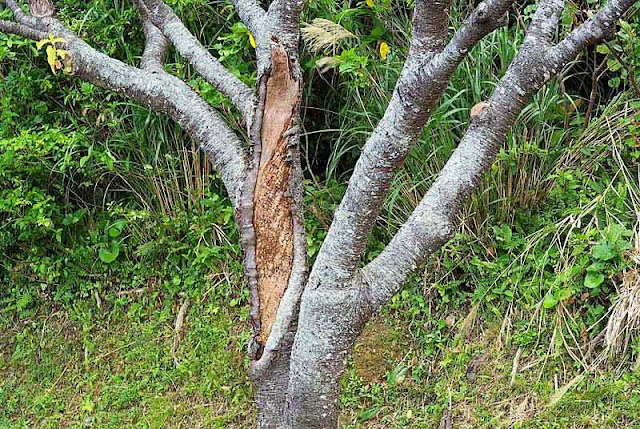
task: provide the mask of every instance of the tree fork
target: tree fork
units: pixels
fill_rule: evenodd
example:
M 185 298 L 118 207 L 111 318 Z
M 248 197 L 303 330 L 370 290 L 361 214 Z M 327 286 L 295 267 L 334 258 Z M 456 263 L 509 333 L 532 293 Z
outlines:
M 38 40 L 52 36 L 64 38 L 75 76 L 138 101 L 156 114 L 167 114 L 197 142 L 220 174 L 235 210 L 251 299 L 252 338 L 249 345 L 250 375 L 255 388 L 259 427 L 285 429 L 334 428 L 337 424 L 340 377 L 354 341 L 370 317 L 398 292 L 411 273 L 455 231 L 455 216 L 467 196 L 476 189 L 517 116 L 533 95 L 583 50 L 615 34 L 615 24 L 637 0 L 610 0 L 595 14 L 557 43 L 553 42 L 564 5 L 564 0 L 540 0 L 519 53 L 487 102 L 475 118 L 439 176 L 393 239 L 373 261 L 361 268 L 360 261 L 365 245 L 393 178 L 417 139 L 457 66 L 480 39 L 501 25 L 512 0 L 483 0 L 447 42 L 448 8 L 447 0 L 416 0 L 413 39 L 406 64 L 384 116 L 366 143 L 309 278 L 303 215 L 303 188 L 299 143 L 299 115 L 302 83 L 297 50 L 302 0 L 273 0 L 266 12 L 256 0 L 233 0 L 240 15 L 255 36 L 258 77 L 256 92 L 247 86 L 215 59 L 162 0 L 135 0 L 147 38 L 140 68 L 124 63 L 95 50 L 48 13 L 26 14 L 16 0 L 0 0 L 13 11 L 14 21 L 0 20 L 0 31 Z M 169 43 L 210 83 L 228 98 L 245 120 L 249 135 L 248 149 L 219 114 L 183 80 L 164 71 L 163 62 Z
M 251 363 L 250 373 L 254 386 L 260 428 L 277 428 L 283 425 L 289 373 L 290 355 L 294 337 L 298 303 L 306 278 L 306 237 L 304 232 L 302 174 L 299 149 L 299 115 L 302 83 L 297 60 L 272 36 L 269 58 L 262 63 L 268 64 L 257 83 L 258 102 L 250 131 L 251 165 L 245 180 L 239 215 L 245 260 L 245 270 L 251 295 L 251 314 L 253 333 L 249 348 Z

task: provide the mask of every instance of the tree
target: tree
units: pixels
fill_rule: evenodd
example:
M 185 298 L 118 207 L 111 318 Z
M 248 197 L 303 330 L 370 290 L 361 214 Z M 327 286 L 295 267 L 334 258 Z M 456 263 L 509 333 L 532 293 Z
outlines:
M 248 350 L 260 428 L 329 428 L 337 426 L 338 383 L 352 345 L 368 320 L 398 291 L 411 273 L 453 235 L 457 211 L 488 169 L 514 121 L 533 95 L 584 49 L 614 35 L 616 24 L 636 0 L 610 0 L 586 21 L 556 42 L 557 25 L 565 3 L 560 0 L 541 0 L 519 51 L 489 100 L 476 106 L 464 137 L 421 202 L 379 256 L 362 268 L 359 261 L 390 185 L 447 86 L 450 77 L 472 47 L 485 36 L 506 23 L 512 0 L 483 0 L 454 34 L 448 36 L 449 6 L 447 0 L 415 0 L 412 37 L 408 57 L 384 115 L 368 139 L 313 267 L 309 271 L 303 217 L 303 191 L 299 144 L 302 77 L 298 63 L 299 22 L 304 0 L 274 0 L 266 10 L 255 0 L 234 0 L 236 11 L 255 38 L 258 76 L 255 90 L 247 86 L 215 59 L 162 0 L 133 0 L 146 34 L 146 46 L 138 67 L 110 58 L 84 42 L 55 17 L 55 6 L 48 0 L 31 0 L 29 13 L 15 0 L 0 1 L 13 11 L 14 21 L 0 21 L 0 31 L 27 37 L 47 46 L 51 69 L 64 69 L 78 78 L 130 97 L 156 113 L 170 116 L 197 142 L 219 172 L 234 207 L 244 255 L 245 273 L 250 292 L 253 335 Z M 245 130 L 235 130 L 206 102 L 180 78 L 165 71 L 162 63 L 171 44 L 205 80 L 228 98 L 243 119 Z

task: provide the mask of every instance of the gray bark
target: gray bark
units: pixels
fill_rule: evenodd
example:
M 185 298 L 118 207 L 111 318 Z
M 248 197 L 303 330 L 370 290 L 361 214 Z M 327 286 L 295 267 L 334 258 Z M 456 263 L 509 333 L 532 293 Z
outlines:
M 169 42 L 163 35 L 159 29 L 149 21 L 144 21 L 144 31 L 146 38 L 146 42 L 145 49 L 142 56 L 140 68 L 161 73 L 164 69 L 163 65 L 169 46 Z
M 249 120 L 253 115 L 255 100 L 253 91 L 230 72 L 192 35 L 182 22 L 162 0 L 139 0 L 152 23 L 169 39 L 176 49 L 195 69 L 205 80 L 227 97 L 238 109 L 245 119 Z
M 503 17 L 510 4 L 510 0 L 488 0 L 480 4 L 443 50 L 431 56 L 409 55 L 384 116 L 368 140 L 356 165 L 344 197 L 334 216 L 333 223 L 321 248 L 310 276 L 310 287 L 315 288 L 321 283 L 327 284 L 327 280 L 345 286 L 350 285 L 355 274 L 363 250 L 393 178 L 420 135 L 425 124 L 448 84 L 450 77 L 472 47 L 488 33 L 505 24 Z M 413 20 L 430 20 L 429 16 L 425 15 Z
M 239 15 L 256 38 L 258 82 L 255 92 L 234 76 L 191 34 L 170 8 L 161 0 L 135 0 L 147 38 L 139 69 L 107 56 L 82 41 L 54 17 L 27 15 L 15 0 L 0 1 L 13 11 L 15 21 L 0 21 L 0 31 L 36 40 L 52 35 L 64 38 L 75 77 L 130 97 L 156 113 L 169 115 L 199 144 L 219 172 L 235 208 L 251 299 L 252 340 L 249 345 L 250 373 L 255 389 L 260 428 L 335 428 L 338 421 L 339 380 L 354 342 L 371 316 L 398 292 L 410 274 L 454 234 L 457 213 L 494 159 L 511 126 L 534 94 L 587 47 L 613 35 L 617 21 L 634 4 L 634 0 L 610 0 L 601 10 L 555 45 L 553 41 L 564 6 L 563 0 L 541 0 L 519 53 L 478 115 L 473 118 L 461 142 L 415 210 L 377 258 L 359 269 L 363 250 L 394 176 L 418 138 L 457 66 L 480 39 L 505 23 L 511 0 L 484 0 L 447 42 L 449 0 L 416 0 L 410 51 L 387 110 L 363 148 L 345 194 L 307 280 L 307 257 L 299 142 L 299 109 L 301 81 L 298 54 L 298 29 L 303 0 L 274 0 L 266 11 L 254 0 L 233 0 Z M 260 303 L 261 286 L 256 208 L 260 175 L 277 153 L 287 156 L 279 166 L 278 188 L 271 189 L 279 200 L 292 203 L 284 212 L 284 226 L 291 229 L 291 251 L 284 252 L 290 265 L 285 286 L 269 326 L 260 326 L 266 303 Z M 245 145 L 222 117 L 183 81 L 165 71 L 162 63 L 170 43 L 210 83 L 231 100 L 245 120 L 250 139 Z M 291 98 L 285 110 L 268 98 L 270 86 L 276 98 Z M 274 136 L 275 124 L 283 128 Z
M 553 47 L 552 41 L 560 14 L 564 6 L 560 0 L 543 0 L 534 17 L 532 26 L 518 55 L 498 85 L 482 114 L 473 121 L 458 147 L 414 212 L 379 256 L 363 269 L 363 275 L 375 308 L 379 307 L 398 291 L 402 284 L 420 263 L 443 244 L 454 229 L 454 219 L 464 200 L 476 187 L 482 175 L 493 161 L 511 126 L 522 109 L 542 85 L 558 74 L 584 48 L 612 35 L 610 28 L 634 2 L 629 0 L 609 3 L 599 12 Z
M 3 20 L 0 20 L 0 32 L 18 35 L 27 38 L 37 40 L 43 39 L 47 37 L 47 33 L 38 29 L 32 28 L 28 26 L 15 22 Z
M 364 242 L 374 222 L 390 181 L 416 136 L 416 129 L 402 129 L 404 115 L 417 114 L 414 118 L 422 129 L 424 116 L 431 110 L 431 100 L 411 100 L 409 112 L 398 111 L 393 98 L 384 117 L 365 147 L 351 179 L 347 190 L 312 272 L 303 296 L 298 329 L 292 355 L 290 393 L 289 427 L 335 427 L 337 420 L 337 385 L 344 368 L 346 357 L 366 321 L 392 297 L 421 262 L 448 240 L 455 228 L 455 217 L 463 201 L 477 186 L 481 176 L 491 164 L 517 116 L 534 94 L 584 48 L 612 35 L 611 28 L 634 1 L 611 2 L 586 23 L 574 30 L 565 40 L 554 47 L 551 42 L 564 3 L 552 0 L 543 0 L 534 18 L 532 27 L 520 51 L 481 114 L 473 120 L 461 143 L 415 211 L 382 253 L 361 271 L 357 269 Z M 462 48 L 451 52 L 446 50 L 430 59 L 436 69 L 428 80 L 419 81 L 421 85 L 437 85 L 438 73 L 457 64 L 459 56 L 470 48 L 479 38 L 475 29 L 465 36 L 464 26 L 449 44 Z M 410 57 L 394 94 L 394 98 L 406 84 L 403 79 L 412 63 Z M 495 9 L 480 4 L 480 16 Z M 387 124 L 388 115 L 395 119 Z

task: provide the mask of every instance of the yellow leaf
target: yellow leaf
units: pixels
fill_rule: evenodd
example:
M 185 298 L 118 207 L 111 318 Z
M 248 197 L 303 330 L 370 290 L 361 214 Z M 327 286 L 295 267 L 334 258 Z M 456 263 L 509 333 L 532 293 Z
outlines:
M 257 45 L 254 37 L 250 32 L 249 35 L 249 39 L 251 46 L 255 49 Z
M 380 47 L 379 49 L 380 55 L 383 60 L 386 60 L 389 52 L 390 52 L 390 49 L 387 43 L 383 41 L 383 42 L 380 43 Z
M 39 50 L 46 45 L 51 44 L 49 45 L 54 45 L 58 43 L 66 43 L 66 39 L 59 37 L 53 37 L 51 34 L 47 39 L 43 39 L 36 42 L 36 46 L 37 50 Z
M 51 44 L 64 43 L 66 43 L 66 39 L 59 37 L 58 38 L 50 37 L 49 41 L 50 41 Z
M 374 4 L 373 0 L 365 0 L 366 4 L 371 8 L 375 7 L 374 6 Z
M 51 45 L 49 45 L 46 50 L 47 56 L 47 60 L 53 73 L 55 74 L 57 69 L 56 67 L 56 63 L 58 59 L 55 47 Z
M 43 46 L 49 43 L 49 39 L 43 39 L 38 41 L 37 40 L 36 46 L 37 50 L 43 49 L 42 48 Z

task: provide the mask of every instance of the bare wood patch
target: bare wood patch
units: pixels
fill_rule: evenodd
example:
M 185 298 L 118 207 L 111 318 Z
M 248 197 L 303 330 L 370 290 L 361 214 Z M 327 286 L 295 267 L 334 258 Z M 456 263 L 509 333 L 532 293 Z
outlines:
M 291 170 L 287 143 L 288 138 L 282 136 L 292 125 L 299 98 L 299 84 L 292 75 L 287 54 L 282 47 L 276 46 L 272 51 L 272 69 L 267 84 L 261 135 L 262 139 L 262 149 L 254 199 L 254 225 L 256 233 L 256 259 L 258 275 L 258 291 L 260 302 L 260 313 L 261 329 L 258 340 L 262 345 L 266 342 L 272 327 L 280 301 L 287 287 L 293 263 L 293 219 L 292 214 L 293 200 L 288 194 L 289 181 Z

